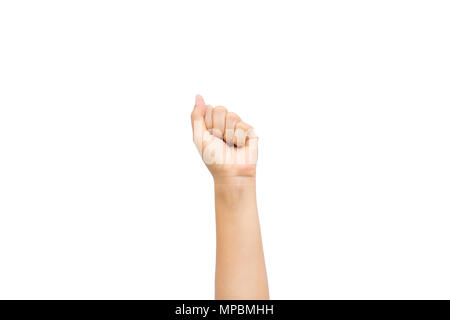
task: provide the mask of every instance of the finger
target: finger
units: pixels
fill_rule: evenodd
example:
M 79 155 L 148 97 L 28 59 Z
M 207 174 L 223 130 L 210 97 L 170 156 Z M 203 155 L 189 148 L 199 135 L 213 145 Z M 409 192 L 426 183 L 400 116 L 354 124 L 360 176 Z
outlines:
M 247 138 L 245 143 L 246 155 L 246 163 L 251 164 L 256 164 L 258 156 L 258 137 L 254 131 L 253 129 L 249 129 L 247 133 Z
M 205 118 L 205 123 L 207 130 L 209 130 L 213 128 L 213 122 L 212 118 L 213 110 L 212 106 L 208 105 L 206 105 Z
M 223 138 L 224 134 L 227 111 L 228 110 L 224 107 L 222 106 L 218 106 L 214 108 L 213 113 L 212 119 L 213 125 L 213 135 L 214 135 L 219 138 Z
M 245 145 L 248 146 L 252 141 L 256 141 L 257 142 L 259 138 L 255 132 L 253 128 L 250 128 L 247 132 Z
M 194 105 L 199 106 L 204 106 L 205 104 L 205 102 L 202 96 L 200 95 L 196 95 L 196 104 Z
M 202 149 L 202 141 L 203 135 L 206 130 L 205 121 L 204 123 L 205 105 L 204 101 L 201 96 L 197 95 L 196 98 L 196 103 L 193 110 L 191 114 L 191 121 L 193 133 L 193 139 L 196 146 L 200 153 Z
M 196 97 L 196 102 L 194 106 L 194 108 L 191 114 L 191 121 L 193 129 L 194 129 L 194 121 L 198 121 L 202 120 L 204 123 L 204 117 L 206 109 L 205 103 L 202 96 L 198 95 Z
M 247 133 L 252 127 L 244 122 L 242 121 L 241 121 L 237 123 L 235 127 L 234 138 L 234 144 L 238 147 L 242 147 L 245 145 Z
M 240 117 L 236 114 L 232 112 L 228 112 L 226 117 L 225 132 L 224 140 L 229 144 L 234 144 L 234 136 L 235 128 L 236 124 L 240 121 Z

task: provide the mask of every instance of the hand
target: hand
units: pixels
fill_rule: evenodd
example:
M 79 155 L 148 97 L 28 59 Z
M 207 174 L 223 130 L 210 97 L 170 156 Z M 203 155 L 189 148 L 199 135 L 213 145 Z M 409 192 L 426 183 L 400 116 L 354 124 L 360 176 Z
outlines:
M 194 142 L 202 157 L 202 158 L 215 180 L 223 178 L 236 177 L 255 177 L 256 173 L 257 149 L 258 139 L 251 126 L 241 121 L 240 117 L 234 113 L 228 112 L 225 107 L 219 106 L 214 108 L 206 104 L 201 96 L 197 94 L 195 107 L 191 115 Z

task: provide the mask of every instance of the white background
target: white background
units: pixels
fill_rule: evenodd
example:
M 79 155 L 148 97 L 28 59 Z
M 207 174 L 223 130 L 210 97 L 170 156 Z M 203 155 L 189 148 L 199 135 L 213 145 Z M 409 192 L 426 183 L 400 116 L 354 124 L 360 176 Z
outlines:
M 0 6 L 0 298 L 66 298 L 209 299 L 214 297 L 215 234 L 212 180 L 193 145 L 189 118 L 196 93 L 202 93 L 209 104 L 226 106 L 255 127 L 260 137 L 260 160 L 258 166 L 258 200 L 271 293 L 273 299 L 356 298 L 450 298 L 450 39 L 450 6 L 448 1 L 1 1 Z

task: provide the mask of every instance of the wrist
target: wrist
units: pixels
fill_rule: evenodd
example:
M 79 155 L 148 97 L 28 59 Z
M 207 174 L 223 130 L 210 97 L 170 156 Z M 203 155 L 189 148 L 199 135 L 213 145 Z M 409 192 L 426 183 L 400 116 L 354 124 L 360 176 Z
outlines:
M 256 176 L 254 175 L 242 176 L 243 175 L 238 176 L 234 175 L 215 175 L 214 177 L 213 175 L 215 187 L 216 186 L 255 186 L 256 184 Z
M 245 212 L 249 210 L 243 210 L 242 207 L 246 207 L 254 202 L 256 203 L 256 178 L 253 176 L 221 176 L 219 177 L 214 177 L 214 185 L 216 205 L 228 207 L 227 212 L 233 212 L 233 209 L 241 208 L 240 212 Z M 218 213 L 220 210 L 216 210 Z

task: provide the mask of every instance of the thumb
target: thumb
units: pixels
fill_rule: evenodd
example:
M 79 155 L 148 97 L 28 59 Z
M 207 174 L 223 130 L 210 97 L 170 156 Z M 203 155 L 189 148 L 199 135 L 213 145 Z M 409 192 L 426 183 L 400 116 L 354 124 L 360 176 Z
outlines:
M 191 121 L 193 133 L 193 139 L 196 146 L 200 153 L 202 152 L 203 136 L 206 129 L 204 118 L 206 107 L 203 97 L 201 95 L 197 95 L 195 101 L 195 105 L 193 110 L 191 114 Z

